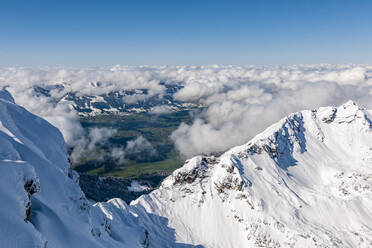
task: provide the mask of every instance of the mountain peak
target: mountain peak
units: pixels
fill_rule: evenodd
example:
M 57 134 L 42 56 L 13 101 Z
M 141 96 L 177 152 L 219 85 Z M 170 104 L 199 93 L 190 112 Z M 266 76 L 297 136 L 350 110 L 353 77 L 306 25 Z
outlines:
M 10 93 L 4 88 L 1 90 L 0 91 L 0 99 L 2 99 L 10 102 L 13 103 L 15 102 L 14 99 Z
M 217 247 L 313 247 L 324 246 L 369 247 L 372 243 L 372 234 L 364 227 L 366 223 L 372 223 L 372 216 L 365 211 L 371 208 L 372 170 L 370 163 L 372 159 L 372 132 L 368 118 L 355 102 L 349 101 L 338 107 L 327 107 L 293 113 L 274 124 L 242 146 L 234 147 L 217 158 L 213 157 L 198 156 L 187 161 L 184 167 L 177 170 L 165 180 L 159 189 L 134 201 L 131 205 L 144 207 L 148 211 L 170 219 L 170 228 L 175 228 L 177 239 L 181 242 Z M 345 218 L 340 219 L 340 212 Z

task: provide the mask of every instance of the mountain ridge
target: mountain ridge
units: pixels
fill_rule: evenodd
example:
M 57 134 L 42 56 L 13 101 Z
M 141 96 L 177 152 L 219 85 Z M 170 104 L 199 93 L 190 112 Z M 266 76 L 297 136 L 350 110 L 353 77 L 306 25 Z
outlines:
M 337 108 L 329 107 L 303 111 L 292 114 L 273 125 L 244 145 L 233 148 L 218 158 L 210 157 L 197 157 L 188 161 L 185 166 L 177 170 L 161 184 L 160 189 L 136 200 L 132 204 L 146 206 L 146 210 L 172 220 L 170 226 L 175 229 L 177 239 L 184 242 L 199 243 L 208 247 L 242 247 L 246 246 L 285 247 L 367 247 L 371 245 L 371 231 L 368 227 L 371 222 L 371 214 L 369 210 L 371 205 L 372 181 L 371 166 L 362 161 L 372 161 L 371 146 L 372 136 L 370 119 L 354 102 L 350 101 Z M 362 168 L 351 167 L 349 163 L 356 162 L 358 158 Z M 221 218 L 217 226 L 229 226 L 221 229 L 215 227 L 215 218 Z M 342 221 L 346 215 L 350 224 Z M 358 155 L 356 151 L 362 148 L 363 152 Z M 229 235 L 223 233 L 230 228 Z M 347 205 L 351 210 L 344 210 Z M 198 217 L 191 218 L 193 213 Z M 355 154 L 348 152 L 350 148 Z M 321 154 L 323 158 L 315 158 Z
M 196 156 L 186 161 L 184 166 L 178 169 L 163 181 L 159 188 L 127 204 L 118 198 L 107 201 L 90 204 L 78 185 L 78 175 L 70 167 L 63 137 L 57 129 L 44 120 L 17 106 L 9 93 L 0 90 L 0 171 L 0 198 L 3 202 L 0 206 L 0 237 L 5 247 L 127 247 L 352 247 L 370 247 L 372 243 L 372 166 L 372 131 L 369 112 L 358 107 L 354 102 L 350 101 L 338 107 L 327 107 L 293 113 L 269 127 L 245 144 L 232 148 L 220 156 Z

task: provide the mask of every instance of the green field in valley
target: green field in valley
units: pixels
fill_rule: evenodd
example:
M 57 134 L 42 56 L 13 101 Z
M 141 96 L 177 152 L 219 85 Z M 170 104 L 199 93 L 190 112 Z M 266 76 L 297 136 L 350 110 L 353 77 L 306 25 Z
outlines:
M 139 113 L 124 115 L 100 115 L 92 117 L 85 117 L 80 120 L 83 127 L 87 129 L 96 127 L 99 128 L 111 128 L 117 130 L 109 140 L 108 144 L 103 145 L 94 150 L 86 151 L 83 155 L 79 163 L 73 164 L 73 168 L 81 173 L 95 174 L 101 176 L 112 176 L 130 178 L 139 178 L 143 176 L 153 175 L 167 175 L 182 165 L 184 161 L 175 149 L 173 144 L 169 137 L 174 130 L 183 122 L 187 123 L 191 123 L 191 117 L 187 111 L 180 111 L 172 113 L 157 115 L 153 115 L 145 113 Z M 145 157 L 149 154 L 144 153 L 136 157 L 130 156 L 120 163 L 109 158 L 105 155 L 109 154 L 112 147 L 125 147 L 128 141 L 134 140 L 142 135 L 148 141 L 149 141 L 158 154 L 154 157 Z M 106 156 L 105 160 L 101 158 Z

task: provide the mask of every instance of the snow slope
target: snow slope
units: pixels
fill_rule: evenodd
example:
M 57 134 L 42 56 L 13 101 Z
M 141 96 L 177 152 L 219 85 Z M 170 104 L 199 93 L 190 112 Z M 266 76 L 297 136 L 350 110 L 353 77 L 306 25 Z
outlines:
M 57 129 L 44 120 L 28 112 L 23 108 L 15 104 L 8 91 L 0 91 L 0 213 L 0 247 L 123 247 L 142 247 L 142 243 L 145 239 L 145 230 L 138 225 L 136 218 L 127 211 L 120 210 L 124 217 L 121 223 L 126 234 L 119 238 L 113 236 L 112 231 L 105 230 L 104 220 L 103 216 L 109 216 L 109 211 L 103 209 L 100 205 L 90 206 L 83 193 L 76 182 L 77 176 L 70 168 L 62 136 Z M 109 209 L 126 209 L 126 204 L 118 199 L 103 204 Z
M 353 102 L 350 101 L 339 107 L 328 107 L 294 113 L 268 128 L 245 145 L 233 148 L 218 158 L 198 156 L 187 161 L 185 165 L 163 181 L 161 187 L 148 195 L 144 195 L 130 204 L 135 207 L 168 219 L 169 227 L 175 229 L 175 239 L 180 242 L 208 247 L 372 247 L 372 127 L 366 111 L 362 110 Z
M 348 102 L 338 108 L 330 107 L 295 113 L 273 125 L 244 145 L 233 148 L 217 158 L 200 156 L 188 160 L 184 166 L 165 179 L 160 188 L 128 204 L 118 198 L 90 205 L 78 185 L 76 173 L 70 169 L 64 142 L 61 134 L 56 128 L 17 105 L 7 91 L 0 91 L 0 247 L 183 247 L 372 247 L 372 129 L 368 111 L 362 110 L 354 102 Z

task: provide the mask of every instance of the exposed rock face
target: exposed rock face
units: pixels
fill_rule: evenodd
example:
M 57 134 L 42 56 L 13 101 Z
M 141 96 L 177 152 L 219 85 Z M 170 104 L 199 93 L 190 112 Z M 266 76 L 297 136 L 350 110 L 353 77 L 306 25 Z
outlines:
M 26 190 L 28 197 L 29 200 L 26 204 L 26 216 L 24 220 L 27 222 L 28 221 L 29 221 L 31 213 L 31 209 L 32 205 L 31 200 L 31 196 L 40 190 L 40 187 L 39 182 L 31 179 L 25 183 L 24 188 Z
M 186 168 L 182 170 L 177 170 L 177 172 L 173 174 L 174 180 L 174 184 L 181 184 L 181 185 L 185 183 L 189 184 L 193 183 L 196 179 L 202 179 L 206 177 L 206 173 L 208 164 L 206 158 L 204 157 L 199 157 L 191 161 L 187 161 L 187 163 L 184 167 Z M 190 164 L 194 167 L 189 168 L 186 166 Z

